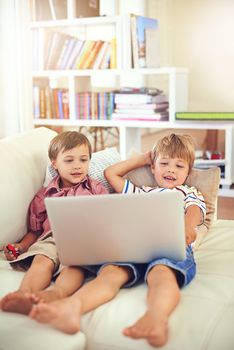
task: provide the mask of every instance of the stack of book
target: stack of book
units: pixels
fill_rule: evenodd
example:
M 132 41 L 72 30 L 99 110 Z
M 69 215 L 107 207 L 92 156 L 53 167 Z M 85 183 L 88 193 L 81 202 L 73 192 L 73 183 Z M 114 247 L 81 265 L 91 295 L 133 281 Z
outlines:
M 160 91 L 162 90 L 146 88 L 134 89 L 128 89 L 124 88 L 126 89 L 121 90 L 115 94 L 115 109 L 112 115 L 112 119 L 116 120 L 147 121 L 161 121 L 168 120 L 168 110 L 169 104 L 167 96 Z
M 108 120 L 110 119 L 114 109 L 114 92 L 111 91 L 107 92 L 95 92 L 87 91 L 85 92 L 81 92 L 76 94 L 76 101 L 77 119 L 90 120 Z

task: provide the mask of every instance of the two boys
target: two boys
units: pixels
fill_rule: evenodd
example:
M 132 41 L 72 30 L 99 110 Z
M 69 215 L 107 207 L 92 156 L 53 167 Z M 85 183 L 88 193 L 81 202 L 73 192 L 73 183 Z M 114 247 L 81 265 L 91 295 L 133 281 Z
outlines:
M 30 298 L 35 300 L 30 310 L 30 316 L 40 322 L 48 323 L 67 333 L 73 333 L 79 331 L 79 324 L 81 315 L 112 299 L 118 292 L 120 288 L 130 282 L 133 284 L 143 277 L 148 285 L 147 304 L 147 312 L 132 326 L 127 328 L 123 331 L 125 335 L 134 338 L 146 338 L 151 345 L 156 347 L 164 345 L 168 338 L 168 318 L 180 300 L 180 288 L 186 285 L 194 278 L 196 269 L 191 246 L 196 237 L 196 227 L 204 221 L 205 207 L 203 196 L 194 188 L 189 188 L 184 185 L 193 165 L 194 159 L 194 148 L 189 136 L 172 134 L 159 141 L 152 151 L 132 159 L 115 164 L 105 170 L 105 176 L 117 193 L 141 193 L 166 190 L 180 191 L 184 194 L 185 210 L 185 220 L 187 251 L 186 260 L 179 262 L 175 262 L 168 259 L 155 259 L 142 265 L 130 263 L 126 264 L 111 264 L 103 266 L 96 266 L 94 272 L 97 277 L 80 288 L 73 295 L 67 294 L 63 299 L 62 294 L 58 297 L 53 297 L 54 301 L 47 303 L 43 303 L 36 299 L 33 293 Z M 144 187 L 138 188 L 123 177 L 130 171 L 145 165 L 149 165 L 156 181 L 158 186 L 154 188 Z M 2 300 L 1 305 L 5 304 Z M 79 282 L 76 287 L 79 288 Z

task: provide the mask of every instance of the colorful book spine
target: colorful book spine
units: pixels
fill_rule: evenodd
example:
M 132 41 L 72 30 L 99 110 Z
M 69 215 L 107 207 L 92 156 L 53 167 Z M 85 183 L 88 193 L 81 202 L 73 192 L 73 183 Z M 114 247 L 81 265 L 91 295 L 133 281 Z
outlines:
M 101 40 L 97 40 L 99 41 L 96 41 L 91 50 L 91 51 L 88 56 L 85 62 L 84 61 L 83 69 L 91 69 L 96 58 L 101 47 L 103 43 L 103 41 Z
M 117 67 L 117 60 L 116 43 L 116 38 L 112 38 L 110 44 L 110 69 L 116 69 Z
M 85 50 L 84 50 L 80 59 L 78 63 L 77 64 L 77 69 L 84 69 L 85 63 L 89 56 L 95 44 L 95 41 L 91 40 L 87 40 L 87 45 L 85 45 Z

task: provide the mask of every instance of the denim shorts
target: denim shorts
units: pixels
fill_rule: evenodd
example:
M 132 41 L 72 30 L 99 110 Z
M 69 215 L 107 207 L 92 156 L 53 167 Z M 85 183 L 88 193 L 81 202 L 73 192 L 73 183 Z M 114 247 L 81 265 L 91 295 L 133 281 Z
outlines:
M 86 273 L 86 278 L 96 277 L 104 267 L 108 265 L 113 265 L 127 267 L 132 270 L 132 278 L 122 288 L 127 288 L 143 282 L 147 282 L 147 277 L 150 271 L 154 266 L 158 265 L 162 265 L 167 266 L 175 272 L 178 284 L 180 288 L 185 286 L 190 283 L 195 276 L 196 272 L 196 264 L 194 259 L 193 252 L 191 246 L 186 246 L 186 259 L 181 261 L 177 261 L 166 258 L 159 258 L 151 260 L 149 263 L 142 263 L 120 262 L 106 263 L 99 265 L 88 265 L 82 266 Z
M 98 265 L 86 265 L 80 266 L 84 269 L 85 273 L 85 278 L 88 280 L 92 278 L 97 276 L 101 271 L 103 268 L 109 265 L 112 265 L 126 267 L 132 270 L 132 277 L 127 283 L 122 286 L 122 288 L 127 288 L 131 287 L 139 282 L 140 282 L 141 278 L 140 274 L 140 270 L 135 267 L 135 264 L 127 262 L 107 262 L 109 263 L 105 263 Z M 138 264 L 136 265 L 140 265 L 142 264 Z
M 153 260 L 148 264 L 144 277 L 145 282 L 147 282 L 147 277 L 150 271 L 154 266 L 158 265 L 162 265 L 167 266 L 173 270 L 175 272 L 178 284 L 180 288 L 181 288 L 189 284 L 195 276 L 196 272 L 196 265 L 193 254 L 193 251 L 190 245 L 186 247 L 186 256 L 185 260 L 177 261 L 165 258 L 161 258 Z

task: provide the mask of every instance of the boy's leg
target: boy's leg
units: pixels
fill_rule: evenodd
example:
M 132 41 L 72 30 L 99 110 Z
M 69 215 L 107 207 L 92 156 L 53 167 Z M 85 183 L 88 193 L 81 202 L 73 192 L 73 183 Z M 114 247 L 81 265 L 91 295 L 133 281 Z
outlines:
M 37 292 L 36 295 L 41 300 L 46 302 L 50 302 L 57 299 L 61 299 L 71 295 L 83 284 L 84 280 L 84 272 L 81 268 L 77 267 L 64 267 L 57 278 L 54 284 L 49 287 L 48 289 Z
M 29 313 L 31 309 L 33 304 L 39 301 L 32 293 L 45 289 L 50 284 L 54 268 L 54 264 L 51 259 L 43 255 L 36 255 L 33 260 L 31 265 L 25 274 L 21 283 L 18 290 L 15 292 L 7 294 L 1 301 L 1 305 L 0 306 L 3 311 L 13 312 L 25 314 Z
M 162 346 L 167 342 L 168 336 L 167 330 L 168 324 L 168 318 L 179 302 L 180 298 L 180 291 L 174 271 L 165 265 L 155 265 L 150 271 L 147 278 L 148 286 L 147 303 L 148 307 L 146 313 L 132 326 L 124 329 L 123 334 L 136 339 L 141 338 L 145 338 L 154 347 Z
M 69 334 L 76 333 L 80 328 L 80 318 L 82 314 L 86 313 L 111 300 L 118 292 L 121 287 L 130 279 L 131 273 L 131 268 L 109 265 L 102 269 L 97 277 L 86 284 L 70 297 L 52 302 L 47 304 L 42 303 L 34 306 L 30 314 L 31 317 L 43 323 L 47 323 L 64 332 Z

